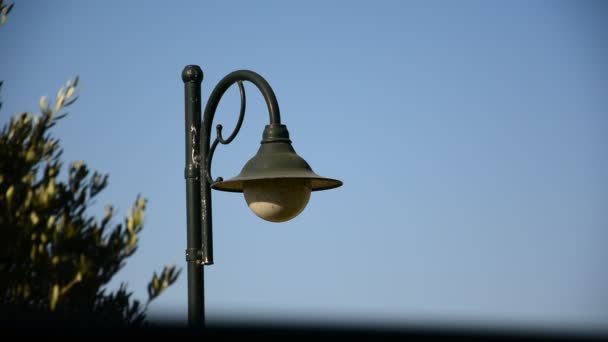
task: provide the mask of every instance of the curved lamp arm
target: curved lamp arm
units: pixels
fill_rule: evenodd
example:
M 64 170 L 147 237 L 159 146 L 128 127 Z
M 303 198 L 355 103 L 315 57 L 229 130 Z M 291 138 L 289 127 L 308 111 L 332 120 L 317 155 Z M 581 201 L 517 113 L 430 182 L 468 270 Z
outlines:
M 246 108 L 246 99 L 243 81 L 248 81 L 256 85 L 262 94 L 268 107 L 270 124 L 281 124 L 279 106 L 274 92 L 266 80 L 258 74 L 249 70 L 239 70 L 231 73 L 224 77 L 216 86 L 211 93 L 205 108 L 201 129 L 201 137 L 200 144 L 203 150 L 204 163 L 201 171 L 205 174 L 203 176 L 209 184 L 214 182 L 211 176 L 211 166 L 214 153 L 218 143 L 225 144 L 231 143 L 239 132 L 243 121 Z M 216 127 L 217 134 L 213 144 L 210 145 L 211 126 L 220 100 L 229 87 L 235 83 L 239 86 L 241 101 L 241 106 L 238 120 L 234 130 L 227 139 L 223 139 L 222 132 L 223 125 L 219 124 Z M 220 176 L 215 182 L 223 181 Z

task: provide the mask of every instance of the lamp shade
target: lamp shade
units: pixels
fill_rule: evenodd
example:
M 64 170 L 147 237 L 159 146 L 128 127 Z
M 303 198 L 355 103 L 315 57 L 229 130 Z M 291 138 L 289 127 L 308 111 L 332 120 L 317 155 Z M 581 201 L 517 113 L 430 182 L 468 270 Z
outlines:
M 265 127 L 262 143 L 256 155 L 247 162 L 241 171 L 240 174 L 233 178 L 213 183 L 211 187 L 216 190 L 232 192 L 243 192 L 245 182 L 257 181 L 278 180 L 300 180 L 310 185 L 310 191 L 317 191 L 331 189 L 341 186 L 342 182 L 338 180 L 323 177 L 315 173 L 306 161 L 296 153 L 291 144 L 286 126 L 279 124 L 272 124 Z

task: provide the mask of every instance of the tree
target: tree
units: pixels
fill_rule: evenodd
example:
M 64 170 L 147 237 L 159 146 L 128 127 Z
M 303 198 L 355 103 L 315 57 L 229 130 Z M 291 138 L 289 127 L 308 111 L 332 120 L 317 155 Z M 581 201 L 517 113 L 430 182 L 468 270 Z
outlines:
M 0 305 L 5 310 L 19 314 L 37 313 L 65 319 L 88 317 L 108 323 L 131 326 L 146 324 L 145 313 L 149 303 L 175 282 L 181 270 L 165 266 L 160 274 L 154 273 L 148 287 L 148 300 L 144 306 L 134 299 L 124 283 L 116 291 L 110 292 L 105 287 L 137 249 L 139 236 L 144 226 L 144 216 L 147 200 L 138 195 L 123 223 L 113 224 L 113 206 L 105 206 L 105 214 L 100 220 L 88 215 L 87 209 L 108 183 L 108 175 L 91 172 L 83 160 L 69 164 L 67 179 L 60 179 L 62 149 L 58 140 L 50 134 L 50 129 L 68 114 L 60 112 L 77 100 L 78 77 L 69 82 L 58 92 L 55 105 L 51 106 L 46 97 L 40 99 L 40 114 L 23 113 L 13 116 L 0 132 Z

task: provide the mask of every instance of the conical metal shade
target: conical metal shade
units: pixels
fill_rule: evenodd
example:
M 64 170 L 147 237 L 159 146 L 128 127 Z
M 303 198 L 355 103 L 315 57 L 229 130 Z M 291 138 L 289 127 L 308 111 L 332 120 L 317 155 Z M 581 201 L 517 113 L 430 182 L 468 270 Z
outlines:
M 214 183 L 210 186 L 214 189 L 231 192 L 242 192 L 243 188 L 244 182 L 257 180 L 280 179 L 298 179 L 310 181 L 312 191 L 317 191 L 330 189 L 338 187 L 342 185 L 341 181 L 320 176 L 313 171 L 307 162 L 296 153 L 292 146 L 285 125 L 268 125 L 264 132 L 264 138 L 257 154 L 246 163 L 239 175 L 233 178 L 227 180 Z

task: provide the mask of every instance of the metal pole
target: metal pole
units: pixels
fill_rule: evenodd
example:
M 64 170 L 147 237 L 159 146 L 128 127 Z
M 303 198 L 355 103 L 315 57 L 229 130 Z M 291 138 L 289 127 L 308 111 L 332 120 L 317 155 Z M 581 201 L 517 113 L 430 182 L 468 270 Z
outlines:
M 200 176 L 201 166 L 200 146 L 201 108 L 201 85 L 203 78 L 203 73 L 200 67 L 195 65 L 190 65 L 185 67 L 182 73 L 182 79 L 184 83 L 185 91 L 185 166 L 187 212 L 187 247 L 186 252 L 188 283 L 188 323 L 190 327 L 203 327 L 205 318 L 204 311 L 204 271 L 202 263 L 202 240 L 201 236 L 202 228 L 201 221 L 202 217 L 201 208 L 201 180 Z

